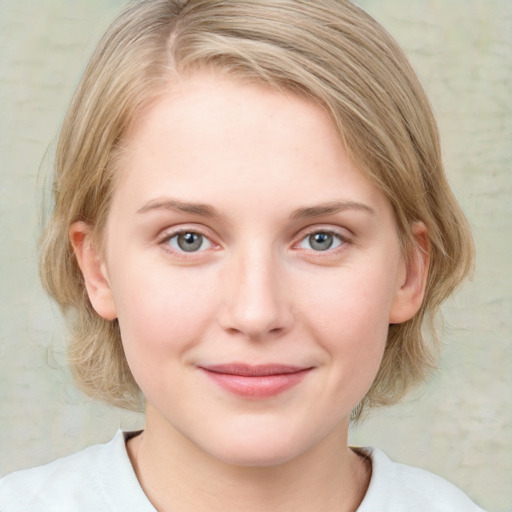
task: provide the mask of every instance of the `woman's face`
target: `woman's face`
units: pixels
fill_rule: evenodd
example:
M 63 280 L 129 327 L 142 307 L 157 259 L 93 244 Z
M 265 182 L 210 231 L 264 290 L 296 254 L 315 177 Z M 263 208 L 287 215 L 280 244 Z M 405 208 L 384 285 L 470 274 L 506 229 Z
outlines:
M 107 221 L 105 255 L 98 268 L 102 278 L 95 281 L 86 275 L 90 297 L 97 311 L 106 318 L 118 318 L 128 364 L 147 401 L 148 423 L 218 459 L 241 465 L 267 465 L 286 461 L 333 439 L 346 439 L 350 412 L 367 391 L 379 368 L 390 322 L 400 322 L 412 315 L 407 290 L 409 279 L 389 201 L 350 161 L 328 114 L 309 100 L 212 74 L 200 73 L 175 85 L 139 119 L 130 134 Z

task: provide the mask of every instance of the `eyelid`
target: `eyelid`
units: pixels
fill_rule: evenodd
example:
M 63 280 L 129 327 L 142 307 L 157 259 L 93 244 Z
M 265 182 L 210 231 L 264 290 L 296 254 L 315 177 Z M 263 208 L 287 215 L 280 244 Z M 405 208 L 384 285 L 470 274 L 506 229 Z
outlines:
M 344 249 L 346 245 L 352 243 L 352 237 L 348 234 L 346 229 L 338 228 L 330 226 L 311 226 L 300 232 L 293 244 L 293 248 L 301 249 L 315 254 L 322 255 L 332 254 Z M 340 245 L 334 248 L 330 248 L 323 251 L 316 251 L 313 249 L 305 249 L 298 247 L 300 243 L 310 236 L 317 233 L 323 233 L 333 235 L 341 241 Z
M 189 254 L 192 253 L 198 253 L 203 252 L 208 249 L 212 248 L 214 244 L 209 238 L 202 234 L 190 231 L 186 231 L 182 232 L 178 232 L 173 235 L 165 240 L 168 246 L 172 247 L 172 249 L 179 253 Z M 197 250 L 193 250 L 187 251 L 186 249 L 182 249 L 180 246 L 179 240 L 182 235 L 193 235 L 200 240 L 200 245 Z
M 222 248 L 222 245 L 215 240 L 215 236 L 211 234 L 211 230 L 201 225 L 193 224 L 185 225 L 181 224 L 176 226 L 167 228 L 160 232 L 156 239 L 157 244 L 163 246 L 166 251 L 176 256 L 188 259 L 198 257 L 211 250 L 216 250 Z M 344 249 L 345 246 L 353 242 L 353 235 L 348 229 L 334 226 L 316 225 L 302 229 L 292 244 L 292 249 L 303 250 L 318 255 L 325 255 L 332 254 Z M 204 237 L 210 242 L 211 247 L 202 250 L 189 252 L 176 250 L 165 244 L 172 238 L 183 233 L 195 233 Z M 324 251 L 316 251 L 313 249 L 304 249 L 297 246 L 308 237 L 316 233 L 324 233 L 333 235 L 342 242 L 336 247 L 327 249 Z
M 162 246 L 165 251 L 176 257 L 189 259 L 200 256 L 212 249 L 220 249 L 220 244 L 215 241 L 213 236 L 208 232 L 211 231 L 200 226 L 191 224 L 193 225 L 181 225 L 164 229 L 157 237 L 156 241 L 158 245 Z M 188 252 L 183 250 L 178 250 L 170 246 L 168 243 L 172 238 L 185 233 L 193 233 L 201 236 L 208 240 L 211 245 L 211 247 L 197 251 L 192 251 Z

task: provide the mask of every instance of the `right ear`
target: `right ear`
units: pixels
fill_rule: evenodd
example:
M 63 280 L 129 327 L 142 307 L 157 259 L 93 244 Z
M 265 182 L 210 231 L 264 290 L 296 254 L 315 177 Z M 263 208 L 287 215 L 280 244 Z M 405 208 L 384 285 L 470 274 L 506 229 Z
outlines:
M 83 276 L 88 296 L 91 303 L 94 309 L 99 315 L 107 320 L 113 320 L 117 318 L 117 314 L 110 284 L 107 273 L 106 266 L 100 253 L 93 241 L 91 226 L 82 221 L 77 221 L 72 224 L 69 229 L 69 238 L 79 266 Z

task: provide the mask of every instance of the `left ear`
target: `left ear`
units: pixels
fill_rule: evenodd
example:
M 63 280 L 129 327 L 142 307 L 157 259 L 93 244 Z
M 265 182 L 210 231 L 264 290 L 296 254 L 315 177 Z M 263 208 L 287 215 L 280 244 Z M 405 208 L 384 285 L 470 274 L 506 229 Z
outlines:
M 412 318 L 418 311 L 422 304 L 425 293 L 427 280 L 430 256 L 430 245 L 426 226 L 421 222 L 415 222 L 412 227 L 413 243 L 410 252 L 406 255 L 404 276 L 401 279 L 400 286 L 396 292 L 390 313 L 389 324 L 397 324 L 402 323 Z

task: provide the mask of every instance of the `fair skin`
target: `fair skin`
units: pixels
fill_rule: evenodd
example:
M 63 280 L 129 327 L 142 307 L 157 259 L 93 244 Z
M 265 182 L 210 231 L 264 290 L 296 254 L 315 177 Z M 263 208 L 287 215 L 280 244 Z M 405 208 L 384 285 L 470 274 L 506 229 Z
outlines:
M 351 162 L 327 113 L 311 101 L 205 71 L 178 81 L 137 120 L 127 138 L 127 150 L 118 175 L 101 249 L 92 242 L 90 226 L 78 221 L 69 231 L 94 309 L 106 319 L 118 319 L 128 364 L 147 401 L 145 433 L 129 442 L 128 451 L 144 491 L 158 511 L 181 510 L 353 511 L 360 505 L 371 475 L 365 461 L 346 446 L 350 413 L 369 388 L 379 367 L 389 325 L 410 319 L 421 305 L 425 284 L 426 252 L 417 251 L 407 259 L 402 253 L 390 202 Z M 419 245 L 425 247 L 426 231 L 418 224 L 413 231 Z

